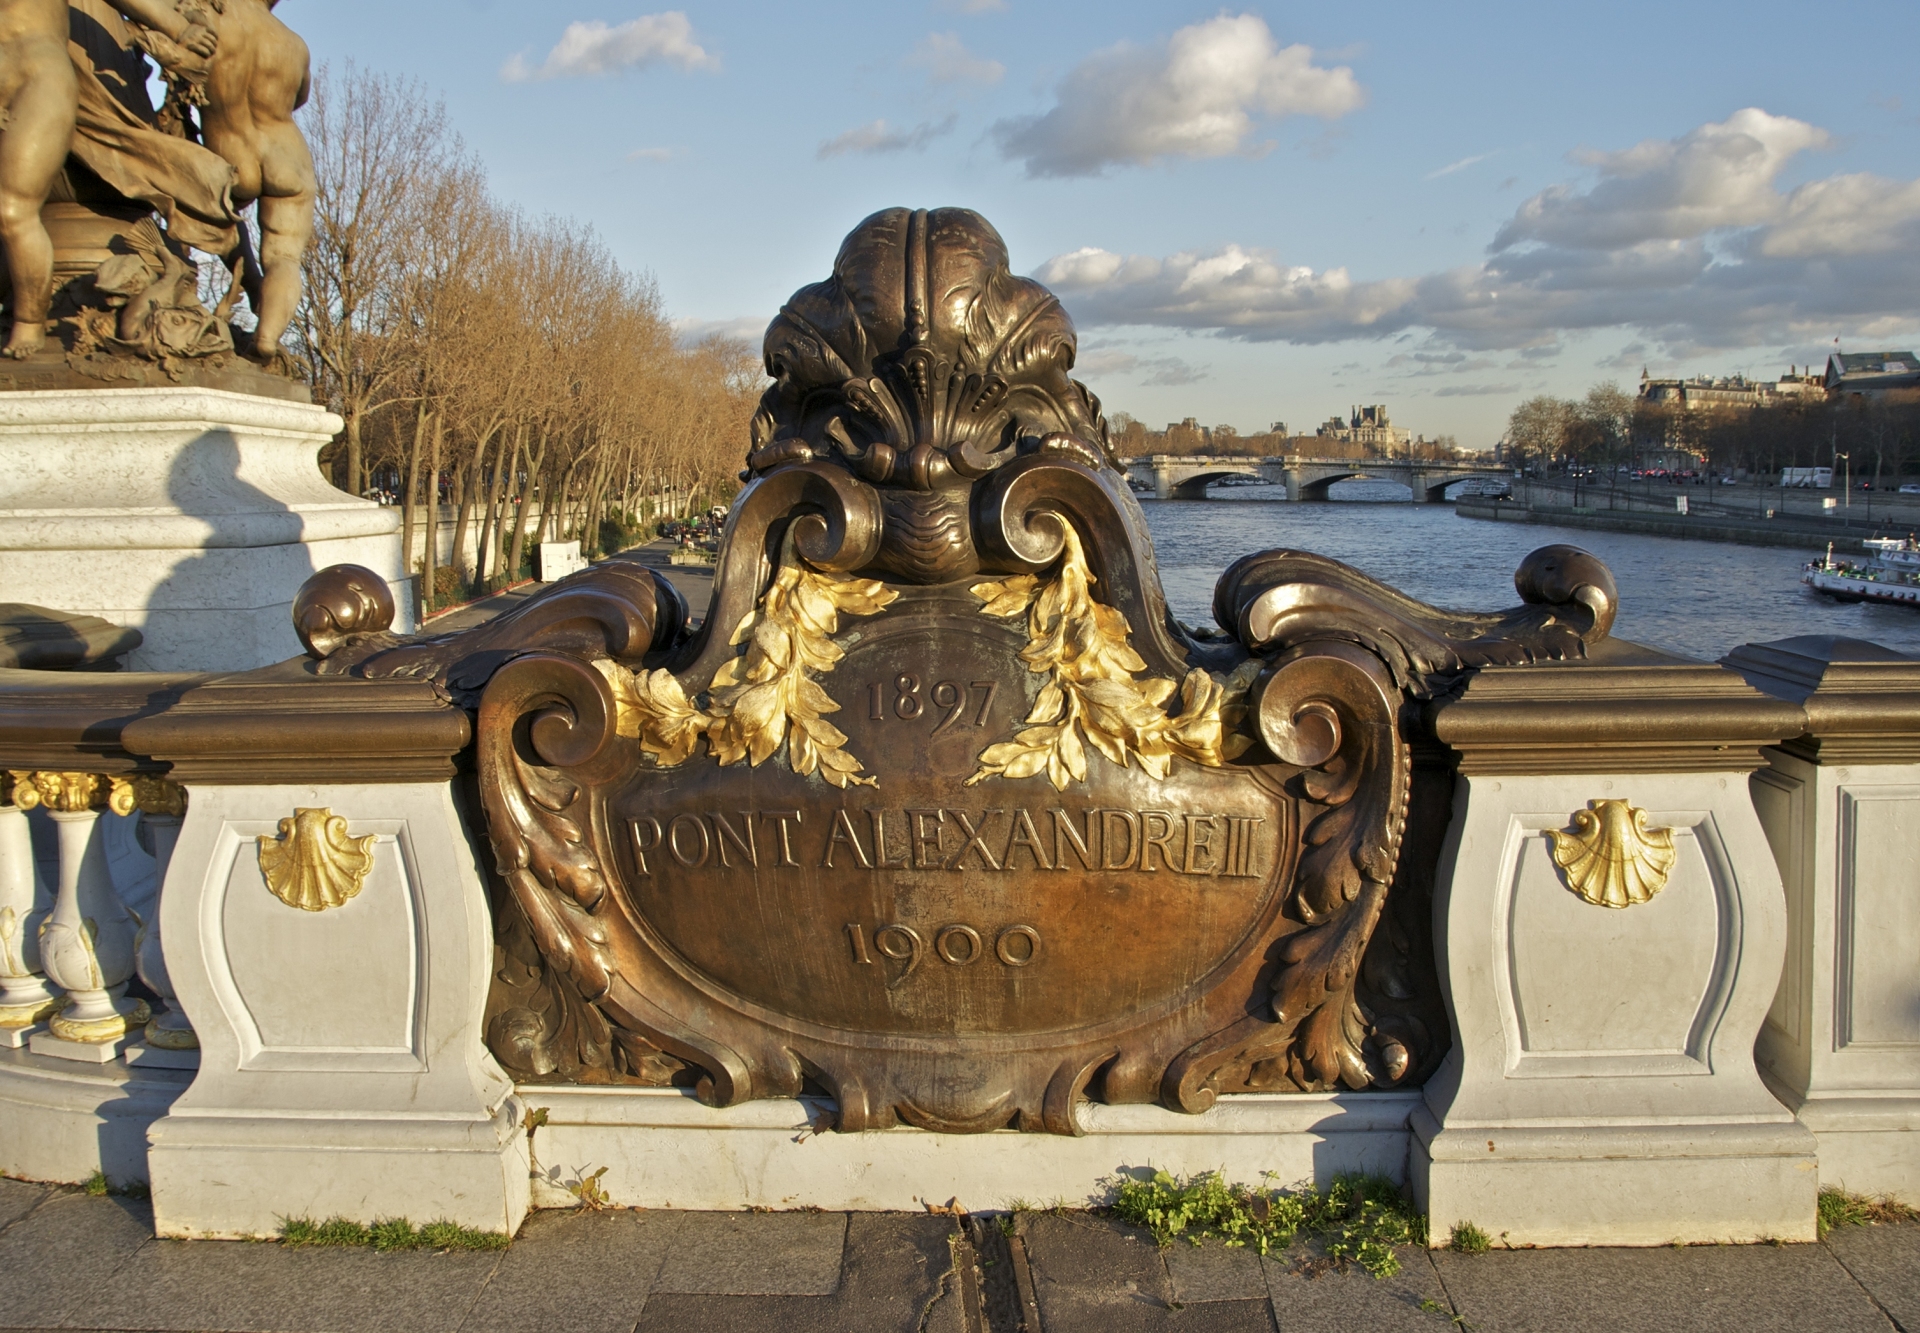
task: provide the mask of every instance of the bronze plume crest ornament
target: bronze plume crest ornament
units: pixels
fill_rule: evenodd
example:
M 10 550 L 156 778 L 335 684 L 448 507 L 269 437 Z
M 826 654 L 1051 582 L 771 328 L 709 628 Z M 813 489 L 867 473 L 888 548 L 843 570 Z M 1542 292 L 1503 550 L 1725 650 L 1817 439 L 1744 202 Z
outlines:
M 1582 656 L 1609 635 L 1618 595 L 1603 564 L 1573 547 L 1536 551 L 1515 577 L 1521 605 L 1502 614 L 1448 612 L 1420 604 L 1333 560 L 1281 549 L 1238 561 L 1216 588 L 1217 634 L 1189 632 L 1168 616 L 1140 506 L 1108 451 L 1097 401 L 1072 379 L 1074 328 L 1050 292 L 1012 273 L 999 235 L 971 211 L 889 209 L 854 229 L 826 280 L 796 293 L 766 334 L 767 389 L 699 628 L 663 578 L 628 558 L 605 561 L 466 634 L 403 640 L 352 571 L 321 571 L 296 605 L 319 672 L 429 678 L 476 712 L 473 784 L 496 860 L 496 967 L 487 1013 L 491 1049 L 518 1079 L 688 1086 L 716 1107 L 811 1090 L 832 1095 L 839 1129 L 1077 1132 L 1078 1102 L 1147 1103 L 1195 1113 L 1231 1093 L 1412 1087 L 1436 1069 L 1450 1042 L 1433 952 L 1431 891 L 1453 783 L 1417 707 L 1479 668 Z

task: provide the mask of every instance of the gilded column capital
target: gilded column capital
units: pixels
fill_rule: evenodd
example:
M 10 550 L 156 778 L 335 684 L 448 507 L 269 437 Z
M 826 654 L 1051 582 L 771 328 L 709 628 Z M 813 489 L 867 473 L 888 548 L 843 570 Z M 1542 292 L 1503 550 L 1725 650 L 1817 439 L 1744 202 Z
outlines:
M 109 790 L 108 779 L 96 774 L 68 772 L 32 772 L 15 770 L 10 773 L 14 783 L 13 800 L 22 809 L 29 810 L 43 805 L 52 812 L 73 813 L 101 809 L 106 805 Z
M 182 785 L 164 779 L 142 774 L 129 777 L 114 776 L 110 780 L 112 790 L 107 803 L 114 813 L 124 816 L 132 815 L 136 810 L 147 815 L 179 818 L 185 816 L 189 795 Z

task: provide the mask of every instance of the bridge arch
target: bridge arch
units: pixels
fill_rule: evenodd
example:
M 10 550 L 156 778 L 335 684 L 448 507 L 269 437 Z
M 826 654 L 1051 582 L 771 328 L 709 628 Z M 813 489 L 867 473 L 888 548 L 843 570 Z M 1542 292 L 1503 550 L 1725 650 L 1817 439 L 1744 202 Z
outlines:
M 1173 484 L 1167 498 L 1182 500 L 1205 500 L 1209 486 L 1230 477 L 1258 476 L 1258 472 L 1241 467 L 1203 472 L 1183 479 Z

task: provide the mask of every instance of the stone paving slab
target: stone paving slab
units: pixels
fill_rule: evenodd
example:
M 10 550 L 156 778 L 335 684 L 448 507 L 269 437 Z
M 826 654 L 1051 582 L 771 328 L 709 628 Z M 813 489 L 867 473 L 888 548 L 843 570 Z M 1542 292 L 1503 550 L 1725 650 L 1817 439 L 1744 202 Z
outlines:
M 1317 1247 L 1300 1243 L 1285 1253 L 1271 1256 L 1262 1263 L 1279 1333 L 1342 1333 L 1363 1328 L 1371 1333 L 1448 1333 L 1454 1309 L 1426 1251 L 1416 1247 L 1399 1248 L 1400 1272 L 1392 1278 L 1378 1279 L 1361 1269 L 1331 1267 Z M 1421 1308 L 1424 1301 L 1439 1309 Z
M 0 1178 L 0 1231 L 4 1229 L 25 1216 L 49 1194 L 48 1187 L 40 1185 Z
M 1829 1233 L 1826 1244 L 1849 1273 L 1873 1297 L 1880 1309 L 1908 1333 L 1920 1333 L 1920 1224 L 1839 1228 Z
M 1433 1261 L 1457 1310 L 1477 1333 L 1543 1333 L 1548 1330 L 1633 1333 L 1655 1328 L 1670 1333 L 1734 1329 L 1746 1333 L 1789 1333 L 1817 1329 L 1825 1333 L 1887 1333 L 1890 1322 L 1825 1245 L 1805 1245 L 1513 1251 L 1469 1257 L 1438 1253 Z
M 530 1218 L 495 1270 L 462 1326 L 463 1333 L 514 1333 L 544 1326 L 576 1333 L 628 1333 L 640 1319 L 678 1229 L 682 1213 L 621 1211 L 540 1213 Z
M 29 1214 L 0 1234 L 0 1328 L 51 1326 L 64 1322 L 69 1311 L 102 1285 L 152 1237 L 151 1213 L 144 1205 L 121 1199 L 93 1198 L 76 1192 L 56 1191 Z
M 503 1256 L 502 1252 L 435 1253 L 419 1252 L 378 1253 L 369 1249 L 287 1248 L 271 1243 L 154 1241 L 145 1246 L 69 1310 L 66 1324 L 121 1329 L 217 1333 L 329 1333 L 333 1330 L 364 1330 L 368 1333 L 452 1333 L 461 1328 Z
M 761 1296 L 828 1296 L 838 1289 L 848 1223 L 847 1214 L 774 1213 L 764 1214 L 681 1213 L 654 1290 L 671 1294 Z

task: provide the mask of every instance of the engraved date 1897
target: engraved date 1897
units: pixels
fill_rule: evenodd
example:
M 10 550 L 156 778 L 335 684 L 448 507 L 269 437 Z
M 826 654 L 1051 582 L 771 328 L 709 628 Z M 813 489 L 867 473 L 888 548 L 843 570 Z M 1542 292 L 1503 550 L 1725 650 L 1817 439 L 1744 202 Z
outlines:
M 888 984 L 890 989 L 909 979 L 930 954 L 947 965 L 960 968 L 969 967 L 991 954 L 1005 968 L 1020 969 L 1033 965 L 1041 955 L 1041 936 L 1031 925 L 1012 924 L 999 931 L 990 945 L 982 932 L 966 924 L 947 925 L 934 932 L 931 946 L 916 928 L 900 924 L 880 925 L 872 931 L 871 946 L 865 925 L 850 922 L 846 929 L 855 965 L 878 966 L 881 958 L 905 966 Z
M 868 688 L 869 703 L 868 718 L 874 721 L 898 720 L 912 722 L 926 716 L 929 703 L 944 714 L 930 734 L 936 736 L 963 723 L 976 729 L 985 727 L 999 686 L 996 681 L 974 681 L 966 684 L 952 680 L 938 681 L 928 690 L 920 676 L 903 672 L 891 682 L 873 682 Z

